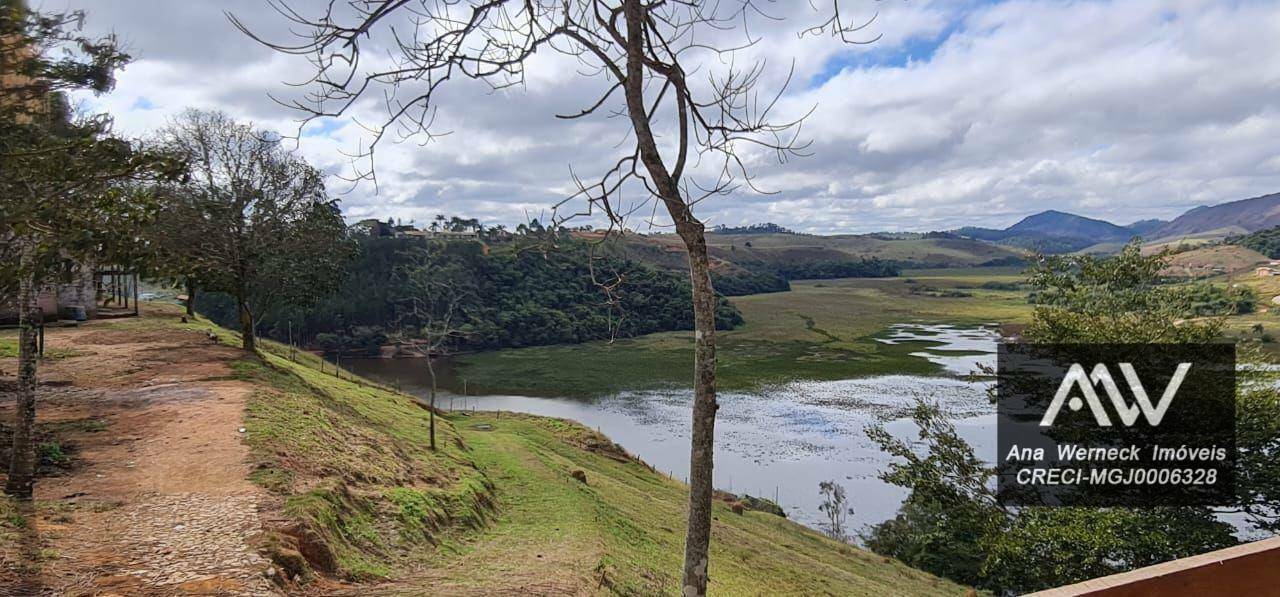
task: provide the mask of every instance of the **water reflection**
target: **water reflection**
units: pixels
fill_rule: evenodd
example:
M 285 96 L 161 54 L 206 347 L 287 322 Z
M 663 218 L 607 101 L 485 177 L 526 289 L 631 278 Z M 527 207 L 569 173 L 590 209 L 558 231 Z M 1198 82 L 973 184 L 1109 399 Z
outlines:
M 851 521 L 855 528 L 892 517 L 907 492 L 876 479 L 889 460 L 863 432 L 868 425 L 883 425 L 897 436 L 915 438 L 915 425 L 906 417 L 919 398 L 936 403 L 954 421 L 960 434 L 974 446 L 980 458 L 990 461 L 995 458 L 994 408 L 986 397 L 987 382 L 973 382 L 951 377 L 888 376 L 825 382 L 797 381 L 750 393 L 722 393 L 717 419 L 715 485 L 723 490 L 777 499 L 792 519 L 814 526 L 820 522 L 818 482 L 833 479 L 845 486 L 855 511 Z M 515 411 L 571 419 L 598 430 L 661 471 L 683 480 L 687 477 L 691 391 L 630 391 L 590 400 L 503 395 L 465 396 L 444 393 L 438 404 L 445 408 Z M 922 358 L 936 359 L 953 373 L 967 373 L 974 368 L 963 362 L 989 359 L 994 350 L 996 334 L 989 328 L 957 328 L 949 326 L 895 326 L 894 333 L 882 341 L 927 340 L 937 344 L 920 352 Z M 429 386 L 421 362 L 370 359 L 345 363 L 356 372 L 392 384 L 400 383 L 405 391 L 424 396 Z

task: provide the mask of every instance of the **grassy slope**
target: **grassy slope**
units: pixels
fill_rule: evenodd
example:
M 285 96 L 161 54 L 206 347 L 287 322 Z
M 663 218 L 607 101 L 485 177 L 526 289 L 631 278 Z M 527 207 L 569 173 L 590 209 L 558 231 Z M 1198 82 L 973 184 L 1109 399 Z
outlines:
M 830 236 L 779 234 L 712 234 L 707 236 L 714 267 L 753 266 L 821 260 L 842 260 L 872 257 L 892 261 L 906 261 L 940 267 L 977 265 L 991 260 L 1025 255 L 1020 250 L 982 241 L 966 239 L 887 238 L 868 235 L 842 235 Z M 687 263 L 682 243 L 675 234 L 651 234 L 645 236 L 629 235 L 622 241 L 629 256 L 664 267 L 683 270 Z
M 355 579 L 388 576 L 403 562 L 414 558 L 416 551 L 441 541 L 449 534 L 483 525 L 489 512 L 492 485 L 475 466 L 451 425 L 441 420 L 437 426 L 437 453 L 428 450 L 426 413 L 413 399 L 357 381 L 339 379 L 269 353 L 263 362 L 241 361 L 238 376 L 261 386 L 249 401 L 246 416 L 247 437 L 258 464 L 252 480 L 284 497 L 284 512 L 321 538 L 334 564 L 329 571 Z
M 655 473 L 638 461 L 620 462 L 612 449 L 584 450 L 581 446 L 607 444 L 600 436 L 576 424 L 549 418 L 489 413 L 459 419 L 458 424 L 479 465 L 495 482 L 500 512 L 495 525 L 476 533 L 459 553 L 442 556 L 430 576 L 454 586 L 494 588 L 492 579 L 505 579 L 510 588 L 533 585 L 554 590 L 586 585 L 604 592 L 643 595 L 677 593 L 682 550 L 685 485 Z M 784 519 L 760 512 L 732 513 L 725 503 L 717 503 L 713 530 L 712 593 L 722 595 L 857 595 L 958 594 L 964 589 L 868 552 L 834 542 Z M 579 483 L 569 475 L 577 469 L 586 472 L 587 483 Z
M 267 544 L 299 547 L 310 556 L 319 551 L 333 559 L 337 576 L 361 580 L 390 579 L 379 592 L 421 594 L 421 590 L 501 592 L 540 586 L 550 590 L 646 595 L 676 592 L 682 545 L 685 487 L 618 453 L 610 441 L 574 423 L 537 417 L 489 414 L 438 417 L 438 453 L 427 450 L 427 412 L 412 399 L 358 378 L 340 379 L 319 371 L 321 360 L 309 354 L 291 355 L 286 347 L 267 341 L 262 359 L 247 358 L 235 364 L 235 376 L 258 386 L 246 410 L 246 437 L 257 465 L 251 478 L 280 497 L 285 515 L 299 523 L 290 533 L 268 535 Z M 721 503 L 714 530 L 713 591 L 724 595 L 861 595 L 961 593 L 962 588 L 884 558 L 828 540 L 810 529 L 764 513 L 733 514 Z M 127 322 L 125 326 L 179 325 L 195 329 L 211 329 L 207 323 L 178 324 L 156 319 Z M 222 341 L 235 343 L 234 333 L 214 328 Z M 569 476 L 574 469 L 586 471 L 586 485 Z M 483 422 L 493 430 L 476 429 Z
M 1257 310 L 1253 313 L 1227 317 L 1227 335 L 1237 338 L 1250 338 L 1262 340 L 1262 350 L 1275 357 L 1280 357 L 1280 303 L 1275 302 L 1276 297 L 1280 297 L 1280 277 L 1257 277 L 1250 270 L 1230 276 L 1220 276 L 1213 281 L 1235 284 L 1242 284 L 1253 289 L 1257 296 Z M 1262 334 L 1257 333 L 1256 326 L 1261 326 Z
M 754 250 L 770 250 L 781 251 L 785 255 L 788 249 L 802 248 L 825 249 L 838 251 L 850 257 L 872 257 L 886 260 L 936 264 L 942 266 L 975 265 L 994 259 L 1019 256 L 1021 252 L 1015 249 L 981 241 L 966 239 L 937 239 L 915 238 L 889 239 L 866 235 L 813 236 L 776 234 L 758 235 L 722 235 L 710 234 L 707 239 L 710 246 L 718 248 L 732 248 L 735 252 L 745 250 L 745 243 L 750 241 Z M 803 256 L 803 252 L 795 250 L 794 255 Z
M 1252 275 L 1254 266 L 1270 261 L 1265 255 L 1244 247 L 1233 245 L 1216 245 L 1195 249 L 1174 254 L 1168 260 L 1168 266 L 1161 272 L 1169 276 L 1195 278 L 1213 276 L 1224 272 L 1237 274 L 1237 276 Z
M 885 345 L 873 339 L 894 323 L 945 323 L 964 324 L 1021 322 L 1031 313 L 1022 291 L 988 290 L 976 288 L 986 281 L 1017 282 L 1021 279 L 1016 268 L 975 268 L 971 269 L 906 271 L 901 278 L 810 281 L 792 283 L 792 292 L 733 297 L 732 301 L 742 310 L 747 323 L 742 328 L 719 333 L 719 374 L 722 389 L 746 389 L 794 379 L 836 379 L 884 373 L 937 374 L 941 368 L 925 360 L 908 355 L 922 347 L 918 344 Z M 648 387 L 687 385 L 692 358 L 691 335 L 687 332 L 654 334 L 615 342 L 529 348 L 468 355 L 461 359 L 457 374 L 467 379 L 471 391 L 584 396 Z M 964 290 L 970 297 L 946 298 L 911 292 L 920 287 Z

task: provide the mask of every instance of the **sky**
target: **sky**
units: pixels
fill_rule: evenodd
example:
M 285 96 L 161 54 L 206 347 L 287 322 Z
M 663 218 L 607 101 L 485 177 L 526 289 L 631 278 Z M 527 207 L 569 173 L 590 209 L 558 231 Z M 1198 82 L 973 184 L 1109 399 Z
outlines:
M 799 133 L 806 153 L 780 162 L 770 151 L 742 150 L 755 187 L 699 202 L 694 212 L 708 224 L 740 225 L 768 221 L 813 234 L 944 230 L 968 225 L 1004 227 L 1041 210 L 1056 209 L 1125 224 L 1147 218 L 1171 219 L 1189 208 L 1280 192 L 1280 1 L 1213 0 L 840 0 L 841 15 L 850 22 L 876 17 L 858 36 L 874 44 L 850 45 L 828 35 L 799 35 L 824 19 L 829 3 L 775 0 L 734 31 L 708 32 L 704 39 L 730 46 L 747 34 L 758 42 L 737 54 L 734 65 L 762 63 L 759 89 L 766 99 L 780 92 L 774 115 L 780 122 L 807 114 Z M 133 58 L 110 95 L 82 98 L 87 108 L 111 113 L 124 134 L 146 136 L 186 107 L 221 110 L 266 129 L 297 136 L 297 151 L 335 177 L 329 185 L 350 220 L 373 217 L 426 224 L 438 213 L 509 225 L 552 214 L 551 208 L 574 191 L 574 177 L 596 178 L 627 151 L 627 122 L 603 113 L 572 122 L 554 117 L 587 108 L 610 84 L 549 47 L 530 59 L 523 84 L 498 91 L 465 78 L 446 82 L 435 99 L 437 137 L 383 138 L 372 165 L 379 183 L 349 184 L 341 179 L 369 163 L 351 161 L 373 138 L 360 124 L 380 123 L 386 112 L 374 96 L 341 117 L 298 125 L 301 115 L 271 98 L 298 98 L 299 89 L 289 85 L 313 74 L 307 61 L 259 46 L 234 27 L 222 11 L 230 11 L 261 36 L 289 42 L 287 24 L 263 0 L 33 0 L 43 10 L 84 9 L 90 34 L 116 33 Z M 701 81 L 728 68 L 727 60 L 691 54 L 690 70 Z M 666 230 L 662 214 L 644 207 L 626 225 L 644 231 Z M 378 64 L 386 37 L 376 35 L 368 41 L 369 64 Z M 623 192 L 626 205 L 644 206 L 648 196 L 634 187 Z M 293 0 L 298 10 L 310 14 L 325 3 Z M 668 140 L 673 129 L 660 121 L 657 133 Z M 560 215 L 584 208 L 571 201 L 560 208 Z M 389 21 L 404 36 L 409 20 Z M 693 169 L 695 176 L 709 171 L 709 160 Z M 599 225 L 598 215 L 577 220 Z M 620 93 L 605 106 L 620 106 Z

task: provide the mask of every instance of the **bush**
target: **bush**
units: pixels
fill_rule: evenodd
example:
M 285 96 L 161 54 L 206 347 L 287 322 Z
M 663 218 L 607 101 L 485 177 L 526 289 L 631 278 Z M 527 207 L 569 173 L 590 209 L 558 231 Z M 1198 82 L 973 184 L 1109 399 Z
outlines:
M 1257 304 L 1257 297 L 1255 292 L 1250 288 L 1242 286 L 1228 287 L 1208 284 L 1197 284 L 1181 291 L 1183 296 L 1188 303 L 1186 316 L 1215 316 L 1245 314 L 1254 312 Z

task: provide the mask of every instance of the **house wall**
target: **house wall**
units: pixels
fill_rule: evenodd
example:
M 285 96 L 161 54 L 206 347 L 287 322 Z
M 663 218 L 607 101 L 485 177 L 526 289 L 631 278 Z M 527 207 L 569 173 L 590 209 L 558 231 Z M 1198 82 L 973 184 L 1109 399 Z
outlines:
M 86 268 L 83 269 L 74 275 L 71 281 L 56 286 L 57 304 L 57 312 L 60 316 L 65 314 L 68 307 L 75 306 L 83 306 L 89 319 L 97 315 L 96 292 L 93 273 Z
M 46 320 L 51 319 L 56 319 L 59 313 L 57 289 L 51 287 L 47 287 L 38 294 L 37 305 L 45 315 Z M 4 297 L 0 302 L 0 323 L 11 324 L 18 322 L 18 305 L 15 297 Z
M 37 298 L 37 305 L 44 313 L 46 320 L 56 320 L 65 316 L 67 308 L 73 306 L 83 306 L 89 319 L 97 316 L 96 291 L 92 271 L 84 270 L 66 282 L 46 286 L 40 292 Z M 16 297 L 4 297 L 0 302 L 0 323 L 15 323 L 18 318 Z

